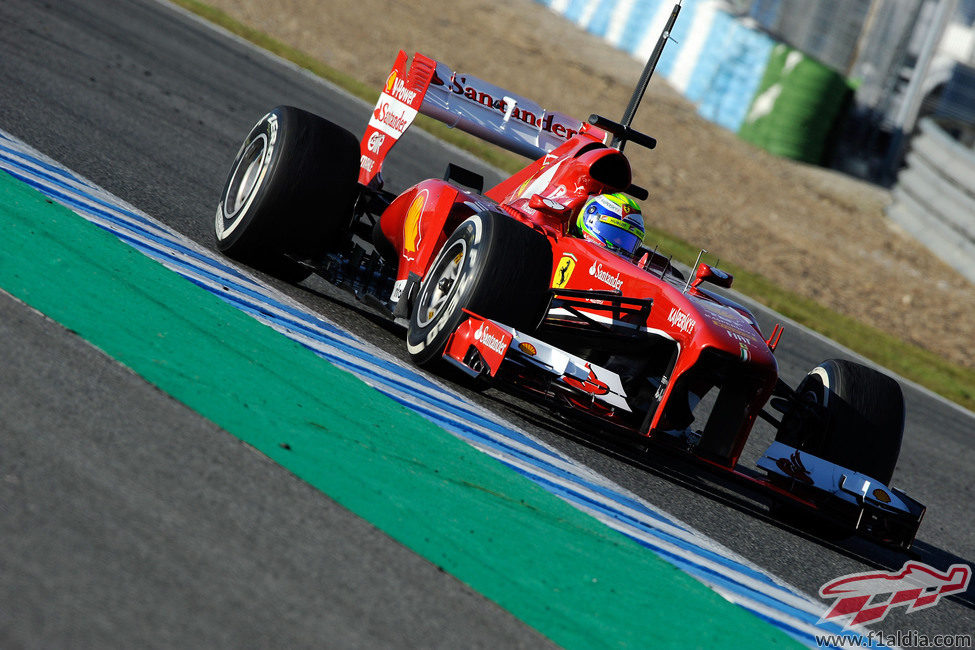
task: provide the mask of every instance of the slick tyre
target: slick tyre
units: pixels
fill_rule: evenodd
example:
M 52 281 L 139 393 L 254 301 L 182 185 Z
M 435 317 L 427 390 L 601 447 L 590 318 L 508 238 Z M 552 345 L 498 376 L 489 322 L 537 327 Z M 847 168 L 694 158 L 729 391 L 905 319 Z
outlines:
M 483 212 L 470 216 L 450 235 L 429 268 L 413 301 L 407 332 L 407 346 L 412 359 L 419 365 L 428 365 L 440 359 L 448 338 L 464 318 L 464 309 L 524 331 L 531 331 L 541 321 L 547 301 L 552 265 L 551 247 L 547 238 L 506 215 L 492 212 Z
M 348 131 L 314 114 L 289 106 L 279 106 L 266 115 L 253 127 L 237 153 L 219 200 L 214 223 L 217 248 L 228 256 L 286 280 L 299 281 L 309 273 L 291 258 L 320 256 L 337 246 L 349 228 L 358 191 L 359 148 L 357 139 Z
M 871 368 L 846 360 L 826 360 L 809 372 L 797 389 L 799 399 L 819 406 L 821 416 L 811 421 L 798 421 L 800 409 L 786 413 L 776 439 L 834 463 L 862 473 L 889 486 L 899 454 L 903 435 L 905 412 L 902 390 L 895 380 Z

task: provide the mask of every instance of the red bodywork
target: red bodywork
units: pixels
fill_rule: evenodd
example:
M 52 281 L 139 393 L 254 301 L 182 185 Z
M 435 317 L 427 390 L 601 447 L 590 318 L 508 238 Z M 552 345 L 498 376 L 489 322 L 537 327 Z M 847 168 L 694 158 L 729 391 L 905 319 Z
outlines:
M 679 353 L 659 405 L 649 422 L 636 427 L 643 435 L 652 436 L 656 430 L 669 428 L 666 405 L 686 374 L 699 364 L 705 351 L 720 352 L 723 363 L 736 365 L 733 377 L 739 407 L 734 431 L 724 431 L 706 446 L 712 459 L 731 468 L 735 464 L 758 413 L 769 398 L 777 380 L 777 366 L 771 351 L 748 312 L 699 286 L 687 286 L 671 277 L 664 278 L 594 243 L 572 235 L 570 227 L 583 203 L 592 195 L 620 191 L 631 185 L 630 165 L 622 153 L 603 144 L 604 133 L 583 124 L 580 134 L 481 195 L 440 179 L 425 180 L 398 196 L 381 216 L 381 229 L 400 255 L 397 280 L 403 282 L 412 274 L 423 279 L 432 261 L 454 228 L 471 214 L 489 209 L 498 210 L 548 236 L 553 251 L 552 288 L 620 292 L 622 296 L 654 300 L 646 321 L 628 323 L 648 334 L 672 341 Z M 589 407 L 604 418 L 609 414 L 595 402 Z M 605 311 L 587 310 L 596 318 L 605 318 Z M 744 383 L 748 394 L 739 394 Z
M 642 248 L 633 259 L 625 258 L 577 235 L 574 225 L 583 203 L 594 195 L 617 192 L 646 193 L 633 185 L 630 164 L 620 148 L 606 145 L 608 133 L 473 77 L 455 73 L 441 63 L 417 53 L 408 69 L 406 53 L 400 52 L 362 138 L 359 181 L 366 211 L 380 216 L 370 233 L 380 255 L 395 264 L 394 284 L 377 297 L 390 316 L 404 316 L 429 287 L 453 286 L 449 277 L 438 274 L 437 285 L 423 284 L 448 238 L 472 216 L 493 213 L 489 220 L 510 218 L 543 235 L 551 250 L 550 291 L 520 293 L 516 281 L 505 291 L 549 297 L 539 324 L 534 313 L 523 313 L 525 331 L 464 309 L 450 324 L 441 357 L 472 377 L 489 378 L 605 428 L 622 429 L 688 452 L 709 467 L 721 469 L 773 495 L 901 549 L 911 546 L 925 507 L 902 492 L 780 441 L 777 437 L 756 464 L 768 475 L 761 478 L 736 466 L 750 432 L 759 416 L 781 426 L 763 409 L 774 395 L 794 408 L 799 396 L 780 381 L 773 353 L 783 332 L 777 324 L 766 341 L 750 311 L 705 286 L 731 287 L 731 275 L 701 263 L 688 281 L 662 256 Z M 381 189 L 384 158 L 420 112 L 534 160 L 522 170 L 482 193 L 480 176 L 450 165 L 445 180 L 426 179 L 395 197 Z M 617 123 L 593 115 L 590 120 L 611 131 L 618 143 L 629 141 L 653 148 L 655 140 Z M 545 274 L 537 264 L 531 266 L 533 279 Z

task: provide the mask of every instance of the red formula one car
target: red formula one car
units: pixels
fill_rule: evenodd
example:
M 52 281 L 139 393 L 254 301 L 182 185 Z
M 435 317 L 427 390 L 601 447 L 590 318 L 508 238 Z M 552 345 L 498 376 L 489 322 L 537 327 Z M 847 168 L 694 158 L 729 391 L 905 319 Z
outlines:
M 903 398 L 897 382 L 869 368 L 846 360 L 825 360 L 793 390 L 779 379 L 774 354 L 781 328 L 764 336 L 750 311 L 708 287 L 731 287 L 729 274 L 702 262 L 687 279 L 663 255 L 642 247 L 642 219 L 629 196 L 646 200 L 648 192 L 633 184 L 625 143 L 653 148 L 656 141 L 629 126 L 666 39 L 663 35 L 620 123 L 593 114 L 585 124 L 420 55 L 399 54 L 361 140 L 333 123 L 293 107 L 278 107 L 263 117 L 247 136 L 232 166 L 215 218 L 216 245 L 226 254 L 279 277 L 298 282 L 313 272 L 350 291 L 388 316 L 405 322 L 408 351 L 418 365 L 450 364 L 477 381 L 512 388 L 564 414 L 685 451 L 709 467 L 739 476 L 794 509 L 810 511 L 848 530 L 905 550 L 912 544 L 925 508 L 901 491 L 888 486 L 898 457 L 904 422 Z M 383 190 L 381 171 L 386 155 L 420 112 L 534 159 L 524 169 L 484 192 L 482 177 L 451 163 L 442 179 L 426 179 L 397 196 Z M 776 426 L 777 437 L 758 463 L 763 476 L 737 468 L 747 436 L 760 416 Z

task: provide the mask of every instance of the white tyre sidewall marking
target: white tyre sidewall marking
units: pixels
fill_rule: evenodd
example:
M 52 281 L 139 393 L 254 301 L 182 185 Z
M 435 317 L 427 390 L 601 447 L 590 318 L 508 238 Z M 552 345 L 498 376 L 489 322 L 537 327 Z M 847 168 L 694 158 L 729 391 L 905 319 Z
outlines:
M 422 316 L 419 312 L 417 317 L 417 323 L 419 327 L 424 328 L 430 325 L 435 320 L 442 320 L 441 316 L 448 316 L 456 306 L 458 290 L 462 286 L 463 270 L 467 263 L 469 249 L 466 240 L 460 238 L 449 247 L 452 251 L 459 243 L 461 249 L 459 253 L 462 259 L 457 267 L 457 274 L 447 296 L 449 300 L 446 306 L 431 317 Z M 427 297 L 427 292 L 436 292 L 436 287 L 427 286 L 422 289 L 418 298 L 420 305 L 418 312 L 430 308 L 426 303 L 432 302 L 433 296 Z M 449 250 L 445 246 L 430 268 L 436 270 L 441 263 L 448 257 L 444 254 Z M 430 279 L 439 282 L 447 268 L 439 271 L 439 277 Z M 447 262 L 448 269 L 453 262 Z
M 460 297 L 465 291 L 471 281 L 471 274 L 463 271 L 471 268 L 477 256 L 477 247 L 481 240 L 482 224 L 480 215 L 475 214 L 463 222 L 456 230 L 461 230 L 469 225 L 473 226 L 473 237 L 470 237 L 470 246 L 465 240 L 465 251 L 466 259 L 462 262 L 459 276 L 454 285 L 450 299 L 441 312 L 437 315 L 436 320 L 431 329 L 424 338 L 414 345 L 407 336 L 407 351 L 412 354 L 418 354 L 431 345 L 444 326 L 446 321 L 459 305 Z M 441 250 L 429 268 L 435 270 L 448 249 L 446 244 Z M 422 290 L 418 300 L 423 295 Z
M 830 390 L 831 392 L 829 376 L 825 368 L 818 366 L 812 370 L 807 374 L 818 377 L 821 381 L 824 388 L 822 398 L 822 406 L 827 406 Z
M 247 214 L 256 196 L 263 185 L 277 141 L 278 121 L 277 115 L 271 113 L 262 118 L 258 126 L 267 122 L 267 132 L 262 131 L 253 137 L 248 137 L 240 149 L 235 160 L 235 164 L 230 176 L 231 180 L 235 179 L 244 161 L 242 156 L 257 140 L 264 140 L 264 149 L 258 175 L 254 182 L 244 203 L 231 213 L 227 212 L 227 201 L 233 197 L 222 196 L 218 205 L 215 222 L 215 233 L 218 240 L 223 241 L 233 233 Z M 233 191 L 233 182 L 228 182 L 227 192 Z M 251 133 L 258 130 L 257 126 Z

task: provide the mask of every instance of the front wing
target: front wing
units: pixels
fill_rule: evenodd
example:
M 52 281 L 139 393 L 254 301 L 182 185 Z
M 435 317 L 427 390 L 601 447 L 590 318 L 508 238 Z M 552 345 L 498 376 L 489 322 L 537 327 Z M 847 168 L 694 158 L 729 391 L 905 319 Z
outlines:
M 520 388 L 550 398 L 560 398 L 559 403 L 602 418 L 609 424 L 623 423 L 632 412 L 621 377 L 613 372 L 505 325 L 465 310 L 467 317 L 452 334 L 445 348 L 444 359 L 472 377 L 487 377 L 512 381 Z M 767 476 L 759 479 L 738 469 L 707 463 L 711 467 L 729 472 L 752 485 L 765 488 L 774 498 L 784 499 L 882 544 L 905 550 L 911 547 L 925 511 L 924 506 L 898 489 L 889 487 L 876 480 L 779 442 L 773 442 L 757 463 Z

